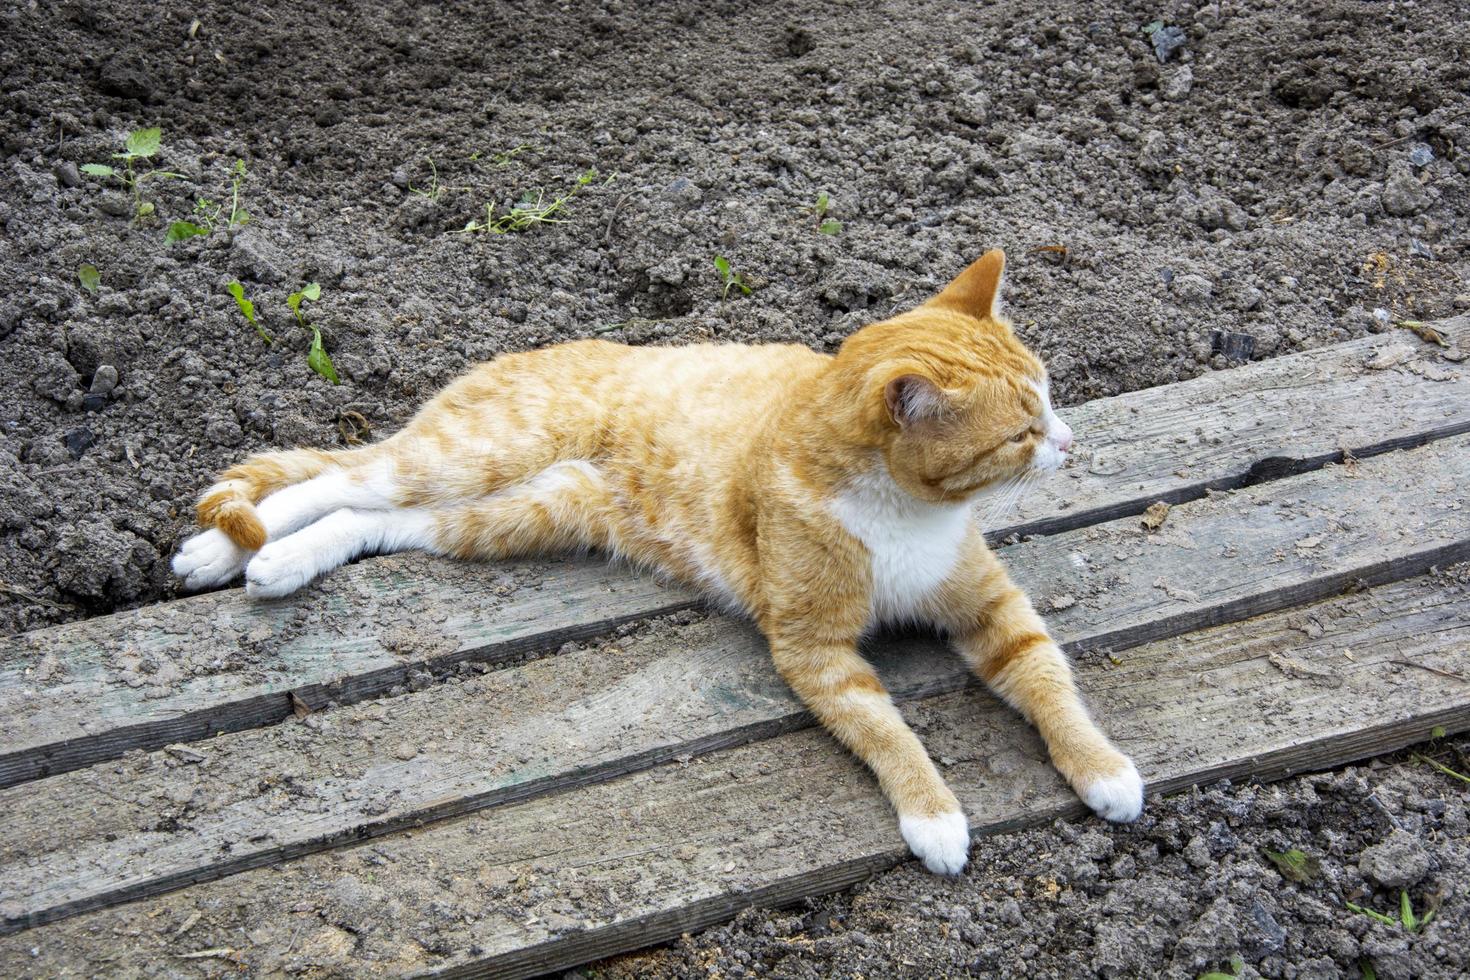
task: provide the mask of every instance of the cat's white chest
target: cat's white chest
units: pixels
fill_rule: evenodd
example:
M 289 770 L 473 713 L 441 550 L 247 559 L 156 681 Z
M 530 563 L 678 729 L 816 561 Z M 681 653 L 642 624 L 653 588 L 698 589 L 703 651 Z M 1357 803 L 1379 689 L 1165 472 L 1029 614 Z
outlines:
M 871 623 L 895 622 L 911 618 L 922 601 L 934 592 L 949 576 L 959 558 L 971 518 L 970 504 L 931 504 L 914 499 L 895 484 L 882 466 L 858 479 L 830 502 L 831 511 L 848 531 L 865 544 L 871 559 L 872 589 Z

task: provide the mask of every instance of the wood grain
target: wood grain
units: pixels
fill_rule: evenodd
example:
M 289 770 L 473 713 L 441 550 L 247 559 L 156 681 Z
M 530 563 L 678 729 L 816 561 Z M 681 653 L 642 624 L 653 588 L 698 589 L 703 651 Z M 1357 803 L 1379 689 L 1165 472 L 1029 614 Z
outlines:
M 367 847 L 338 849 L 0 939 L 0 975 L 15 976 L 179 974 L 198 964 L 178 955 L 210 949 L 252 975 L 293 972 L 526 977 L 665 940 L 724 919 L 750 904 L 778 904 L 850 885 L 905 858 L 894 818 L 864 770 L 822 732 L 810 729 L 374 841 Z M 1470 696 L 1464 683 L 1394 661 L 1449 668 L 1470 656 L 1470 590 L 1460 581 L 1435 576 L 1417 578 L 1132 649 L 1116 665 L 1102 660 L 1081 666 L 1081 684 L 1103 723 L 1136 758 L 1154 794 L 1230 776 L 1267 780 L 1307 769 L 1335 766 L 1421 741 L 1436 724 L 1454 732 L 1470 728 Z M 1048 766 L 1038 738 L 982 690 L 965 690 L 905 705 L 980 834 L 1004 832 L 1082 814 L 1082 807 Z
M 354 703 L 389 692 L 418 672 L 442 673 L 463 661 L 502 661 L 607 631 L 618 623 L 688 606 L 695 596 L 598 561 L 485 566 L 400 555 L 366 561 L 338 571 L 295 598 L 258 604 L 231 590 L 0 639 L 0 788 L 144 750 L 277 723 L 291 715 L 292 693 L 310 706 Z M 1350 453 L 1360 457 L 1470 431 L 1470 377 L 1413 336 L 1401 331 L 1271 360 L 1177 384 L 1102 400 L 1061 412 L 1078 433 L 1079 447 L 1064 475 L 1041 487 L 991 535 L 994 540 L 1073 529 L 1140 512 L 1153 501 L 1185 502 L 1209 492 L 1312 469 Z M 1470 317 L 1436 324 L 1461 350 L 1470 344 Z
M 91 769 L 0 792 L 0 808 L 35 814 L 0 826 L 0 878 L 8 883 L 0 929 L 8 931 L 545 793 L 568 790 L 670 761 L 806 727 L 813 722 L 773 671 L 759 635 L 742 621 L 713 616 L 697 630 L 665 634 L 612 654 L 603 649 L 574 653 L 497 672 L 466 689 L 444 686 L 362 710 L 333 713 L 330 731 L 294 726 L 231 735 L 113 770 Z M 1470 556 L 1470 437 L 1461 437 L 1177 506 L 1154 533 L 1133 518 L 1029 541 L 1001 553 L 1070 651 L 1115 650 L 1414 574 Z M 888 636 L 870 643 L 868 652 L 897 696 L 911 698 L 963 688 L 969 677 L 936 641 Z

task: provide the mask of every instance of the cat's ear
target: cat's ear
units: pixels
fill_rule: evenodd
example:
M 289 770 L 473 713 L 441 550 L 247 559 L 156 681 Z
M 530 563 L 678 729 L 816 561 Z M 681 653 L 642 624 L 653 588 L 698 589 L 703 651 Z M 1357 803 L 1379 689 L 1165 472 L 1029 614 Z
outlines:
M 917 374 L 904 374 L 890 380 L 885 387 L 885 401 L 891 418 L 901 428 L 908 428 L 925 421 L 941 418 L 946 412 L 948 404 L 944 392 L 929 379 Z
M 977 318 L 996 317 L 1000 316 L 1000 296 L 1005 265 L 1005 256 L 1003 250 L 995 249 L 987 252 L 963 271 L 933 299 L 928 304 L 948 308 Z

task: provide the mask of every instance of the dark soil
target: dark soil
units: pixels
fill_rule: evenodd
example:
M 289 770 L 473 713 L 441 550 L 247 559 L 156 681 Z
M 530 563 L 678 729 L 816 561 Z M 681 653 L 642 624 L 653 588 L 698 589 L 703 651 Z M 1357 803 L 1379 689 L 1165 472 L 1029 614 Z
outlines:
M 1076 403 L 1470 307 L 1470 34 L 1460 3 L 1315 2 L 1190 5 L 901 1 L 881 6 L 814 2 L 251 4 L 69 2 L 6 5 L 0 19 L 0 550 L 0 634 L 171 597 L 167 560 L 191 523 L 192 499 L 213 473 L 252 450 L 342 444 L 392 431 L 431 393 L 476 360 L 587 335 L 648 344 L 706 339 L 798 341 L 831 350 L 856 327 L 919 301 L 989 246 L 1010 253 L 1008 301 L 1022 335 L 1049 359 L 1059 401 Z M 859 890 L 792 911 L 763 912 L 598 972 L 663 976 L 1196 975 L 1239 954 L 1247 977 L 1355 977 L 1365 961 L 1383 978 L 1466 973 L 1466 786 L 1403 759 L 1269 787 L 1236 786 L 1155 802 L 1135 828 L 1065 825 L 980 843 L 957 885 L 905 865 Z M 146 186 L 157 215 L 135 222 L 127 195 L 77 168 L 109 159 L 132 129 L 163 127 L 159 167 L 185 175 Z M 247 226 L 166 247 L 165 224 L 190 217 L 196 197 L 225 200 L 235 160 L 245 160 Z M 502 235 L 455 233 L 531 190 L 554 198 L 576 189 L 560 223 Z M 284 298 L 309 280 L 323 288 L 309 310 L 343 379 L 336 387 L 307 368 L 310 331 L 292 321 Z M 1437 921 L 1415 935 L 1344 911 L 1343 900 L 1390 912 L 1404 889 L 1418 912 L 1443 901 Z M 1262 854 L 1294 846 L 1321 860 L 1315 878 L 1288 883 Z M 1186 43 L 1161 64 L 1141 26 L 1156 19 L 1182 28 Z M 224 287 L 237 279 L 262 313 L 270 347 L 244 322 Z M 724 255 L 754 291 L 724 293 L 713 256 Z M 841 233 L 821 234 L 811 207 L 825 191 Z M 95 296 L 77 281 L 83 263 L 101 270 Z M 1465 772 L 1465 743 L 1436 752 Z
M 1333 773 L 1306 776 L 1267 786 L 1225 784 L 1149 803 L 1139 823 L 1121 827 L 1094 820 L 981 840 L 972 848 L 970 865 L 958 881 L 939 881 L 912 861 L 848 893 L 780 911 L 750 910 L 731 923 L 658 950 L 600 963 L 571 975 L 598 978 L 984 976 L 1064 978 L 1166 977 L 1190 980 L 1213 970 L 1248 978 L 1449 978 L 1470 975 L 1470 920 L 1465 906 L 1470 864 L 1470 786 L 1406 754 Z M 1470 739 L 1414 749 L 1470 772 Z M 1267 854 L 1295 850 L 1306 856 L 1300 882 L 1291 880 Z M 1401 925 L 1403 893 L 1417 918 L 1436 908 L 1428 925 L 1413 931 Z M 1346 902 L 1394 917 L 1391 925 L 1347 908 Z
M 1189 377 L 1244 356 L 1263 357 L 1374 330 L 1373 308 L 1423 320 L 1450 312 L 1467 274 L 1470 40 L 1457 4 L 1261 3 L 1190 7 L 938 3 L 913 0 L 871 11 L 833 3 L 326 4 L 72 3 L 8 6 L 0 51 L 0 274 L 8 286 L 0 300 L 0 633 L 169 597 L 167 559 L 190 524 L 192 498 L 217 470 L 254 449 L 343 443 L 398 427 L 424 398 L 477 359 L 591 334 L 643 344 L 705 339 L 802 341 L 829 350 L 857 326 L 920 300 L 988 246 L 1004 246 L 1012 257 L 1008 301 L 1025 337 L 1049 357 L 1059 400 L 1069 403 Z M 107 161 L 131 129 L 162 126 L 160 167 L 186 175 L 146 185 L 157 215 L 135 223 L 127 196 L 77 167 Z M 196 197 L 225 200 L 235 160 L 245 160 L 248 226 L 166 247 L 164 223 L 189 217 Z M 506 235 L 454 234 L 493 204 L 500 215 L 527 190 L 560 196 L 596 167 L 557 223 Z M 335 387 L 306 366 L 310 332 L 292 322 L 284 297 L 310 280 L 323 287 L 310 311 L 343 378 Z M 239 279 L 277 341 L 268 347 L 243 320 L 223 286 Z M 1186 43 L 1161 65 L 1141 25 L 1159 18 L 1184 30 Z M 714 255 L 724 255 L 755 291 L 724 300 Z M 825 190 L 841 234 L 821 235 L 810 209 Z M 101 272 L 96 296 L 79 288 L 77 268 L 90 262 Z

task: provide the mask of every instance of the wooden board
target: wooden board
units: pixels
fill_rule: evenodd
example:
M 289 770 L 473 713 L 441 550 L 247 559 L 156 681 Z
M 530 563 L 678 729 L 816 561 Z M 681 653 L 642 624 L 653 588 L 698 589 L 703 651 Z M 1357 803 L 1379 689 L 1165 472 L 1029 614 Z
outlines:
M 571 792 L 549 795 L 353 848 L 337 850 L 0 938 L 0 975 L 20 977 L 102 973 L 191 976 L 204 966 L 252 975 L 302 972 L 517 977 L 534 975 L 664 940 L 729 917 L 747 904 L 779 904 L 851 884 L 905 858 L 894 818 L 865 771 L 822 732 L 811 729 L 663 766 Z M 1435 724 L 1456 732 L 1470 728 L 1470 683 L 1436 671 L 1463 671 L 1470 648 L 1470 587 L 1434 575 L 1135 648 L 1115 666 L 1100 658 L 1080 668 L 1080 683 L 1104 725 L 1135 757 L 1155 793 L 1224 777 L 1269 779 L 1378 754 L 1423 739 Z M 1050 768 L 1036 736 L 981 689 L 970 689 L 911 703 L 904 709 L 943 768 L 979 835 L 1006 831 L 1080 815 L 1083 809 Z
M 6 931 L 524 798 L 596 782 L 668 761 L 805 727 L 811 721 L 773 671 L 758 635 L 744 622 L 714 617 L 671 649 L 665 634 L 615 654 L 599 649 L 500 671 L 464 689 L 446 686 L 362 710 L 332 713 L 332 729 L 318 732 L 295 726 L 232 735 L 128 765 L 77 772 L 0 792 L 0 808 L 36 815 L 0 825 L 0 878 L 9 884 L 0 908 Z M 1462 437 L 1177 506 L 1155 533 L 1131 519 L 1032 540 L 1002 554 L 1072 652 L 1129 646 L 1335 594 L 1347 586 L 1402 578 L 1470 555 L 1470 437 Z M 931 640 L 890 638 L 872 644 L 871 653 L 896 695 L 909 698 L 962 687 L 969 679 L 958 663 Z
M 410 555 L 371 560 L 340 570 L 295 598 L 254 604 L 235 589 L 0 640 L 0 787 L 84 767 L 129 752 L 277 723 L 290 715 L 292 693 L 308 705 L 349 704 L 382 695 L 418 671 L 441 673 L 463 661 L 500 661 L 605 632 L 618 623 L 689 605 L 692 595 L 595 561 L 509 566 L 466 565 Z M 1316 467 L 1342 457 L 1344 448 L 1359 457 L 1470 431 L 1470 375 L 1404 331 L 1272 360 L 1178 384 L 1089 403 L 1062 413 L 1078 432 L 1079 450 L 1063 475 L 1040 489 L 993 537 L 1053 533 L 1139 512 L 1156 499 L 1176 501 Z M 1470 345 L 1470 317 L 1437 324 L 1461 350 Z

